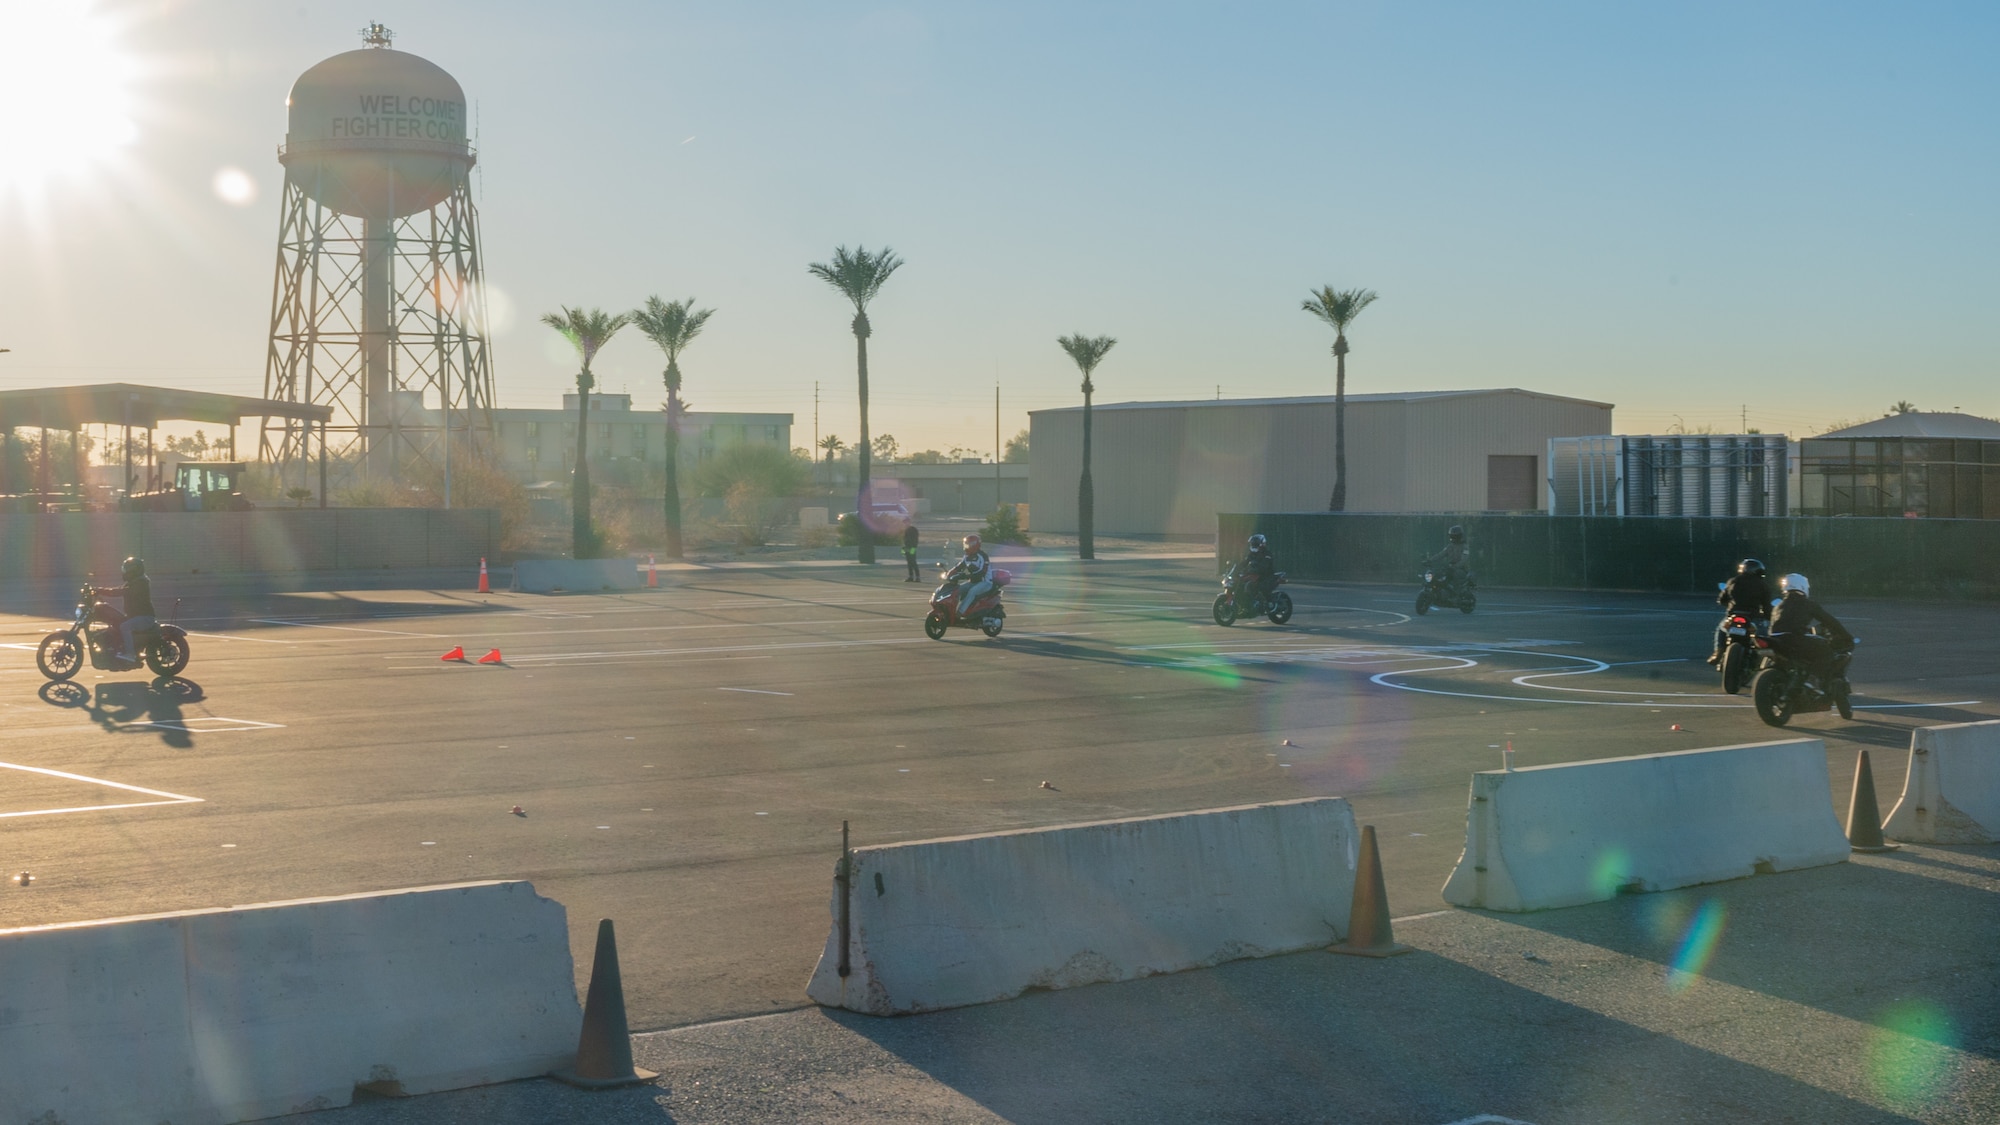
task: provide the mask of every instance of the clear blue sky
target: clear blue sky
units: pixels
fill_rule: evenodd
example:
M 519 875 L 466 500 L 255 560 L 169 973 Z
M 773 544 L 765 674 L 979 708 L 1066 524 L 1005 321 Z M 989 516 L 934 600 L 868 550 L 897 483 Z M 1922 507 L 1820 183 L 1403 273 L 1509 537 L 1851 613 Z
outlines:
M 297 0 L 0 0 L 0 13 L 59 2 L 103 12 L 133 70 L 131 139 L 67 173 L 0 175 L 1 387 L 120 379 L 260 394 L 274 252 L 285 97 L 293 77 L 381 18 L 410 50 L 453 72 L 477 108 L 489 279 L 515 313 L 495 338 L 501 405 L 548 406 L 574 374 L 568 349 L 535 318 L 563 303 L 628 308 L 650 294 L 697 297 L 720 310 L 683 362 L 695 408 L 791 410 L 809 438 L 814 380 L 823 385 L 822 431 L 855 436 L 852 345 L 842 301 L 803 269 L 839 244 L 891 245 L 909 261 L 875 304 L 873 427 L 912 447 L 991 446 L 996 377 L 1010 436 L 1033 408 L 1078 402 L 1077 377 L 1053 339 L 1072 330 L 1121 339 L 1096 375 L 1102 400 L 1331 393 L 1330 333 L 1297 308 L 1310 286 L 1371 287 L 1382 295 L 1352 330 L 1352 392 L 1510 385 L 1615 402 L 1621 432 L 1739 423 L 1798 434 L 1879 414 L 1897 399 L 2000 416 L 2000 364 L 1991 338 L 2000 296 L 2000 7 L 1990 4 L 1073 3 L 755 4 L 372 0 L 364 6 Z M 658 354 L 637 335 L 615 341 L 598 363 L 605 387 L 658 401 Z M 96 102 L 54 90 L 0 115 L 53 115 L 88 139 Z M 229 167 L 249 173 L 256 198 L 226 203 L 213 183 Z M 68 48 L 9 36 L 0 67 Z

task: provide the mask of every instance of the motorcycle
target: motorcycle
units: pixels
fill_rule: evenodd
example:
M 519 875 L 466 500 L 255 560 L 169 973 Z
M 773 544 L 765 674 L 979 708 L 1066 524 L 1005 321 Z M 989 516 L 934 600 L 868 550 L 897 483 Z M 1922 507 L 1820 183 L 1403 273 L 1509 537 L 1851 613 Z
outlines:
M 1419 577 L 1423 584 L 1415 602 L 1415 612 L 1420 616 L 1425 615 L 1434 607 L 1441 608 L 1455 606 L 1464 614 L 1471 614 L 1476 607 L 1477 599 L 1474 589 L 1476 584 L 1471 574 L 1467 574 L 1462 584 L 1454 585 L 1447 571 L 1431 568 L 1419 571 Z
M 1763 619 L 1749 619 L 1745 615 L 1731 613 L 1724 622 L 1725 644 L 1722 657 L 1718 664 L 1723 689 L 1727 694 L 1736 695 L 1752 676 L 1752 670 L 1760 655 L 1759 642 L 1766 642 L 1768 623 Z
M 962 616 L 957 611 L 959 596 L 964 587 L 962 580 L 947 579 L 932 594 L 924 624 L 925 634 L 933 640 L 942 640 L 949 628 L 978 628 L 988 637 L 998 637 L 1004 628 L 1005 610 L 1001 602 L 1001 589 L 1011 582 L 1011 572 L 995 567 L 992 571 L 993 588 L 973 601 Z
M 37 667 L 47 679 L 58 682 L 70 679 L 82 668 L 86 652 L 91 666 L 103 671 L 124 672 L 147 666 L 159 677 L 174 677 L 188 665 L 191 654 L 186 632 L 175 623 L 159 624 L 134 636 L 134 645 L 140 659 L 128 660 L 119 655 L 121 646 L 117 628 L 102 618 L 96 588 L 87 583 L 81 589 L 70 627 L 47 634 L 37 649 Z
M 1267 616 L 1273 624 L 1285 624 L 1293 614 L 1294 607 L 1289 594 L 1276 588 L 1286 582 L 1286 572 L 1276 572 L 1273 576 L 1273 592 L 1268 599 L 1263 597 L 1254 576 L 1242 571 L 1239 564 L 1232 563 L 1221 579 L 1222 591 L 1213 602 L 1212 613 L 1217 625 L 1230 626 L 1241 617 Z
M 1794 715 L 1837 709 L 1842 719 L 1851 720 L 1850 686 L 1844 676 L 1853 656 L 1853 645 L 1836 646 L 1834 659 L 1825 678 L 1779 653 L 1766 636 L 1757 636 L 1754 643 L 1763 656 L 1763 663 L 1753 682 L 1752 691 L 1754 706 L 1761 720 L 1773 727 L 1784 727 Z

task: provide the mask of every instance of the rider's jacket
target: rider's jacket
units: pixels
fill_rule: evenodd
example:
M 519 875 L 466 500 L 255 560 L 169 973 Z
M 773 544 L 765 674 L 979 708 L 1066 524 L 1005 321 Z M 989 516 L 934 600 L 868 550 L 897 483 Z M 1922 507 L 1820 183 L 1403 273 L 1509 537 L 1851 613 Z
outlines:
M 1834 642 L 1844 642 L 1852 639 L 1852 635 L 1834 616 L 1807 595 L 1795 591 L 1786 593 L 1771 613 L 1770 632 L 1774 637 L 1790 634 L 1804 634 L 1810 631 L 1816 623 L 1825 627 L 1820 632 Z
M 1244 566 L 1246 573 L 1259 578 L 1268 578 L 1276 572 L 1275 557 L 1268 547 L 1261 550 L 1252 549 L 1245 555 Z
M 1733 614 L 1740 614 L 1753 619 L 1761 619 L 1771 616 L 1771 592 L 1769 583 L 1764 577 L 1754 574 L 1738 574 L 1727 581 L 1723 590 L 1718 594 L 1717 601 Z
M 987 555 L 982 551 L 965 557 L 946 575 L 947 579 L 962 578 L 972 584 L 990 579 L 991 563 Z
M 1454 571 L 1465 566 L 1466 545 L 1461 542 L 1448 542 L 1442 550 L 1428 557 L 1422 564 L 1427 567 L 1436 567 L 1441 565 Z
M 149 578 L 142 574 L 131 578 L 124 587 L 104 588 L 96 592 L 102 597 L 123 597 L 123 612 L 129 617 L 147 617 L 156 616 L 151 594 Z

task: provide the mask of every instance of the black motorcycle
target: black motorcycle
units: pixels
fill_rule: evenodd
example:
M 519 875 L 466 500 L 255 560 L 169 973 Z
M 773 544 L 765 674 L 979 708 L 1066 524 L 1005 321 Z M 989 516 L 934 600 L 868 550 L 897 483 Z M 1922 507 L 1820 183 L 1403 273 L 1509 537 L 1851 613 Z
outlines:
M 93 585 L 83 585 L 70 627 L 46 635 L 37 649 L 37 665 L 42 674 L 51 681 L 67 681 L 82 668 L 86 652 L 91 666 L 103 671 L 124 672 L 147 666 L 159 677 L 174 677 L 188 665 L 191 654 L 186 632 L 176 624 L 160 624 L 135 634 L 134 644 L 140 660 L 126 660 L 120 653 L 119 630 L 99 613 L 102 604 Z
M 1768 622 L 1764 619 L 1752 619 L 1742 614 L 1731 613 L 1726 619 L 1722 627 L 1725 637 L 1723 652 L 1718 665 L 1723 689 L 1727 694 L 1737 695 L 1743 686 L 1750 682 L 1761 655 L 1758 642 L 1767 638 Z
M 1292 617 L 1294 608 L 1289 594 L 1276 588 L 1286 582 L 1286 572 L 1276 572 L 1273 576 L 1273 592 L 1267 600 L 1262 596 L 1255 576 L 1242 571 L 1240 565 L 1232 563 L 1221 579 L 1222 590 L 1213 603 L 1212 612 L 1216 624 L 1224 626 L 1231 626 L 1241 617 L 1266 616 L 1272 623 L 1282 625 Z
M 1449 572 L 1441 568 L 1426 568 L 1418 573 L 1423 584 L 1415 603 L 1415 612 L 1420 616 L 1428 614 L 1431 609 L 1456 607 L 1464 614 L 1471 614 L 1476 607 L 1477 598 L 1474 588 L 1477 584 L 1469 571 L 1461 583 L 1452 582 Z
M 1752 688 L 1753 702 L 1761 720 L 1774 727 L 1783 727 L 1796 714 L 1837 710 L 1842 719 L 1851 720 L 1853 716 L 1850 698 L 1850 685 L 1844 676 L 1853 656 L 1854 641 L 1834 646 L 1834 659 L 1824 673 L 1814 672 L 1778 652 L 1767 637 L 1759 636 L 1754 642 L 1763 657 L 1763 666 L 1756 675 Z

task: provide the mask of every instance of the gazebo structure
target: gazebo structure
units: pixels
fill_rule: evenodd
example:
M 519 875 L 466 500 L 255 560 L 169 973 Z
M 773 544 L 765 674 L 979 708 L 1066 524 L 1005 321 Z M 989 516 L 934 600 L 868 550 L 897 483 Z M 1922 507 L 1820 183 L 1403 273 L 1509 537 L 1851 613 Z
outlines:
M 68 473 L 71 486 L 80 497 L 84 473 L 80 434 L 86 425 L 121 426 L 124 435 L 125 481 L 133 480 L 133 430 L 146 431 L 145 467 L 150 471 L 156 465 L 152 433 L 162 421 L 196 422 L 230 426 L 229 449 L 232 460 L 235 454 L 235 429 L 246 417 L 286 419 L 324 430 L 333 415 L 331 406 L 119 383 L 0 391 L 0 495 L 33 494 L 41 507 L 56 490 L 50 487 L 53 473 L 65 467 L 49 464 L 47 431 L 67 431 L 72 435 Z M 22 488 L 13 471 L 12 445 L 16 429 L 35 428 L 42 432 L 39 461 L 32 469 L 32 487 Z M 319 506 L 326 505 L 325 441 L 321 441 Z

